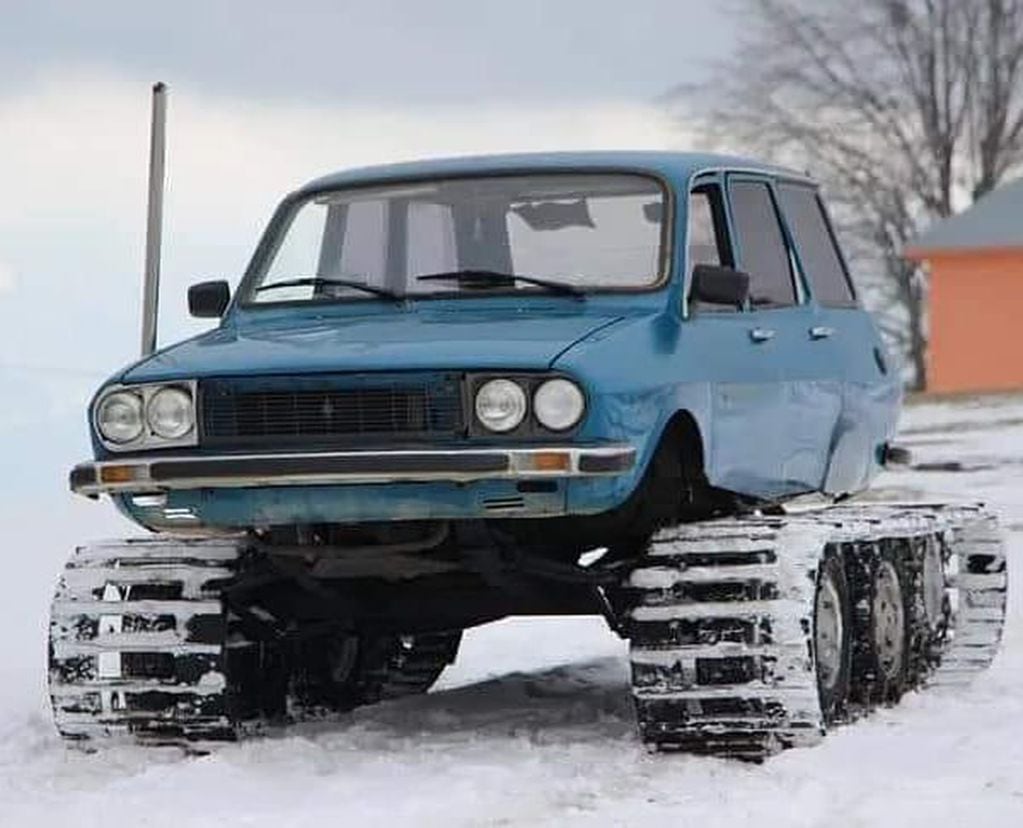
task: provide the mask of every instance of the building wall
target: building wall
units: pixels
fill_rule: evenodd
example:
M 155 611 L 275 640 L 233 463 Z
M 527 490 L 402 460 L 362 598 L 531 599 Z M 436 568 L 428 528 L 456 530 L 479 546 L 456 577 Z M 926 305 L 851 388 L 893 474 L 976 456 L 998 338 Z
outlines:
M 930 252 L 925 255 L 930 267 L 930 336 L 928 390 L 936 392 L 984 391 L 1023 388 L 1023 249 L 998 251 Z

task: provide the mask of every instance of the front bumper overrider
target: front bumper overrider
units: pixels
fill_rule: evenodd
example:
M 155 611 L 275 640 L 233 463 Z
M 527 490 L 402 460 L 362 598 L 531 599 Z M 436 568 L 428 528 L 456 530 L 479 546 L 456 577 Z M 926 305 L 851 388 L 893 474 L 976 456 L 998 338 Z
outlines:
M 632 470 L 636 461 L 636 448 L 626 444 L 605 444 L 586 446 L 495 447 L 464 449 L 382 450 L 212 455 L 145 456 L 81 463 L 70 472 L 71 491 L 93 497 L 102 494 L 140 494 L 193 489 L 370 484 L 406 482 L 506 480 L 595 477 L 624 474 Z

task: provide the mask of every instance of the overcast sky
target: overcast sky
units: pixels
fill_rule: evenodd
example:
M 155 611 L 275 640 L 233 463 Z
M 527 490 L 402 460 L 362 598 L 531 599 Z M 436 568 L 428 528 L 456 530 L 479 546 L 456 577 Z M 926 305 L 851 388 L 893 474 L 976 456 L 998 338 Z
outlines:
M 86 455 L 85 402 L 102 380 L 137 354 L 150 83 L 162 79 L 171 85 L 161 338 L 165 342 L 197 329 L 183 311 L 186 286 L 202 278 L 224 276 L 235 282 L 271 209 L 285 191 L 323 172 L 358 164 L 470 152 L 685 145 L 684 129 L 667 119 L 656 98 L 675 83 L 703 79 L 713 58 L 726 55 L 735 38 L 734 21 L 713 9 L 717 4 L 679 0 L 581 0 L 490 2 L 479 0 L 250 1 L 182 0 L 160 4 L 121 0 L 0 2 L 0 389 L 0 463 L 23 471 L 19 486 L 4 474 L 5 495 L 32 497 L 39 489 L 63 498 L 65 466 Z
M 567 102 L 653 98 L 673 84 L 704 70 L 707 61 L 729 49 L 731 28 L 714 3 L 703 0 L 634 0 L 626 3 L 595 0 L 428 0 L 299 0 L 295 2 L 182 0 L 161 4 L 124 0 L 39 0 L 14 4 L 3 2 L 3 24 L 0 28 L 0 71 L 8 88 L 45 74 L 50 67 L 85 63 L 147 78 L 157 76 L 198 85 L 209 92 L 323 102 L 422 105 L 490 100 Z

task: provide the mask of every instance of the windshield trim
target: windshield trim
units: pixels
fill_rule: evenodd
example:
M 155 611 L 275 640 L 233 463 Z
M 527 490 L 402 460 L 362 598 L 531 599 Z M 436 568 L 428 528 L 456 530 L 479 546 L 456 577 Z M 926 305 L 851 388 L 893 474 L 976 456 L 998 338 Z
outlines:
M 386 186 L 397 188 L 444 181 L 489 178 L 510 178 L 528 176 L 569 176 L 630 175 L 650 179 L 660 188 L 665 209 L 659 246 L 658 278 L 645 286 L 581 287 L 584 295 L 626 295 L 658 292 L 671 283 L 673 277 L 676 201 L 674 190 L 666 176 L 655 170 L 623 166 L 527 168 L 447 175 L 435 174 L 383 180 L 374 178 L 346 187 L 326 187 L 296 191 L 283 200 L 274 213 L 261 238 L 241 280 L 228 313 L 290 306 L 317 307 L 365 303 L 394 304 L 394 300 L 369 295 L 297 300 L 255 301 L 254 282 L 262 276 L 282 242 L 295 216 L 303 206 L 326 194 L 374 189 Z M 563 300 L 575 298 L 567 294 L 563 296 L 537 288 L 514 288 L 510 289 L 489 289 L 484 292 L 459 290 L 400 294 L 400 300 L 408 302 L 512 296 L 530 299 L 539 298 Z

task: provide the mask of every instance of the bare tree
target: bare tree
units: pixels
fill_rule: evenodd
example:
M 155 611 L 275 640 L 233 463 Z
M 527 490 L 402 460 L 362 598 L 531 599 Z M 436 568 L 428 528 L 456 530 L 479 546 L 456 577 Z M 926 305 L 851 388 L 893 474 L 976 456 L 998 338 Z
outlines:
M 904 247 L 929 221 L 950 215 L 995 187 L 1023 162 L 1023 0 L 759 0 L 736 0 L 743 37 L 735 54 L 706 86 L 677 88 L 668 95 L 723 148 L 769 156 L 781 163 L 807 169 L 824 182 L 846 242 L 860 266 L 866 266 L 870 301 L 881 313 L 883 331 L 911 360 L 916 388 L 926 385 L 926 275 L 900 256 Z

